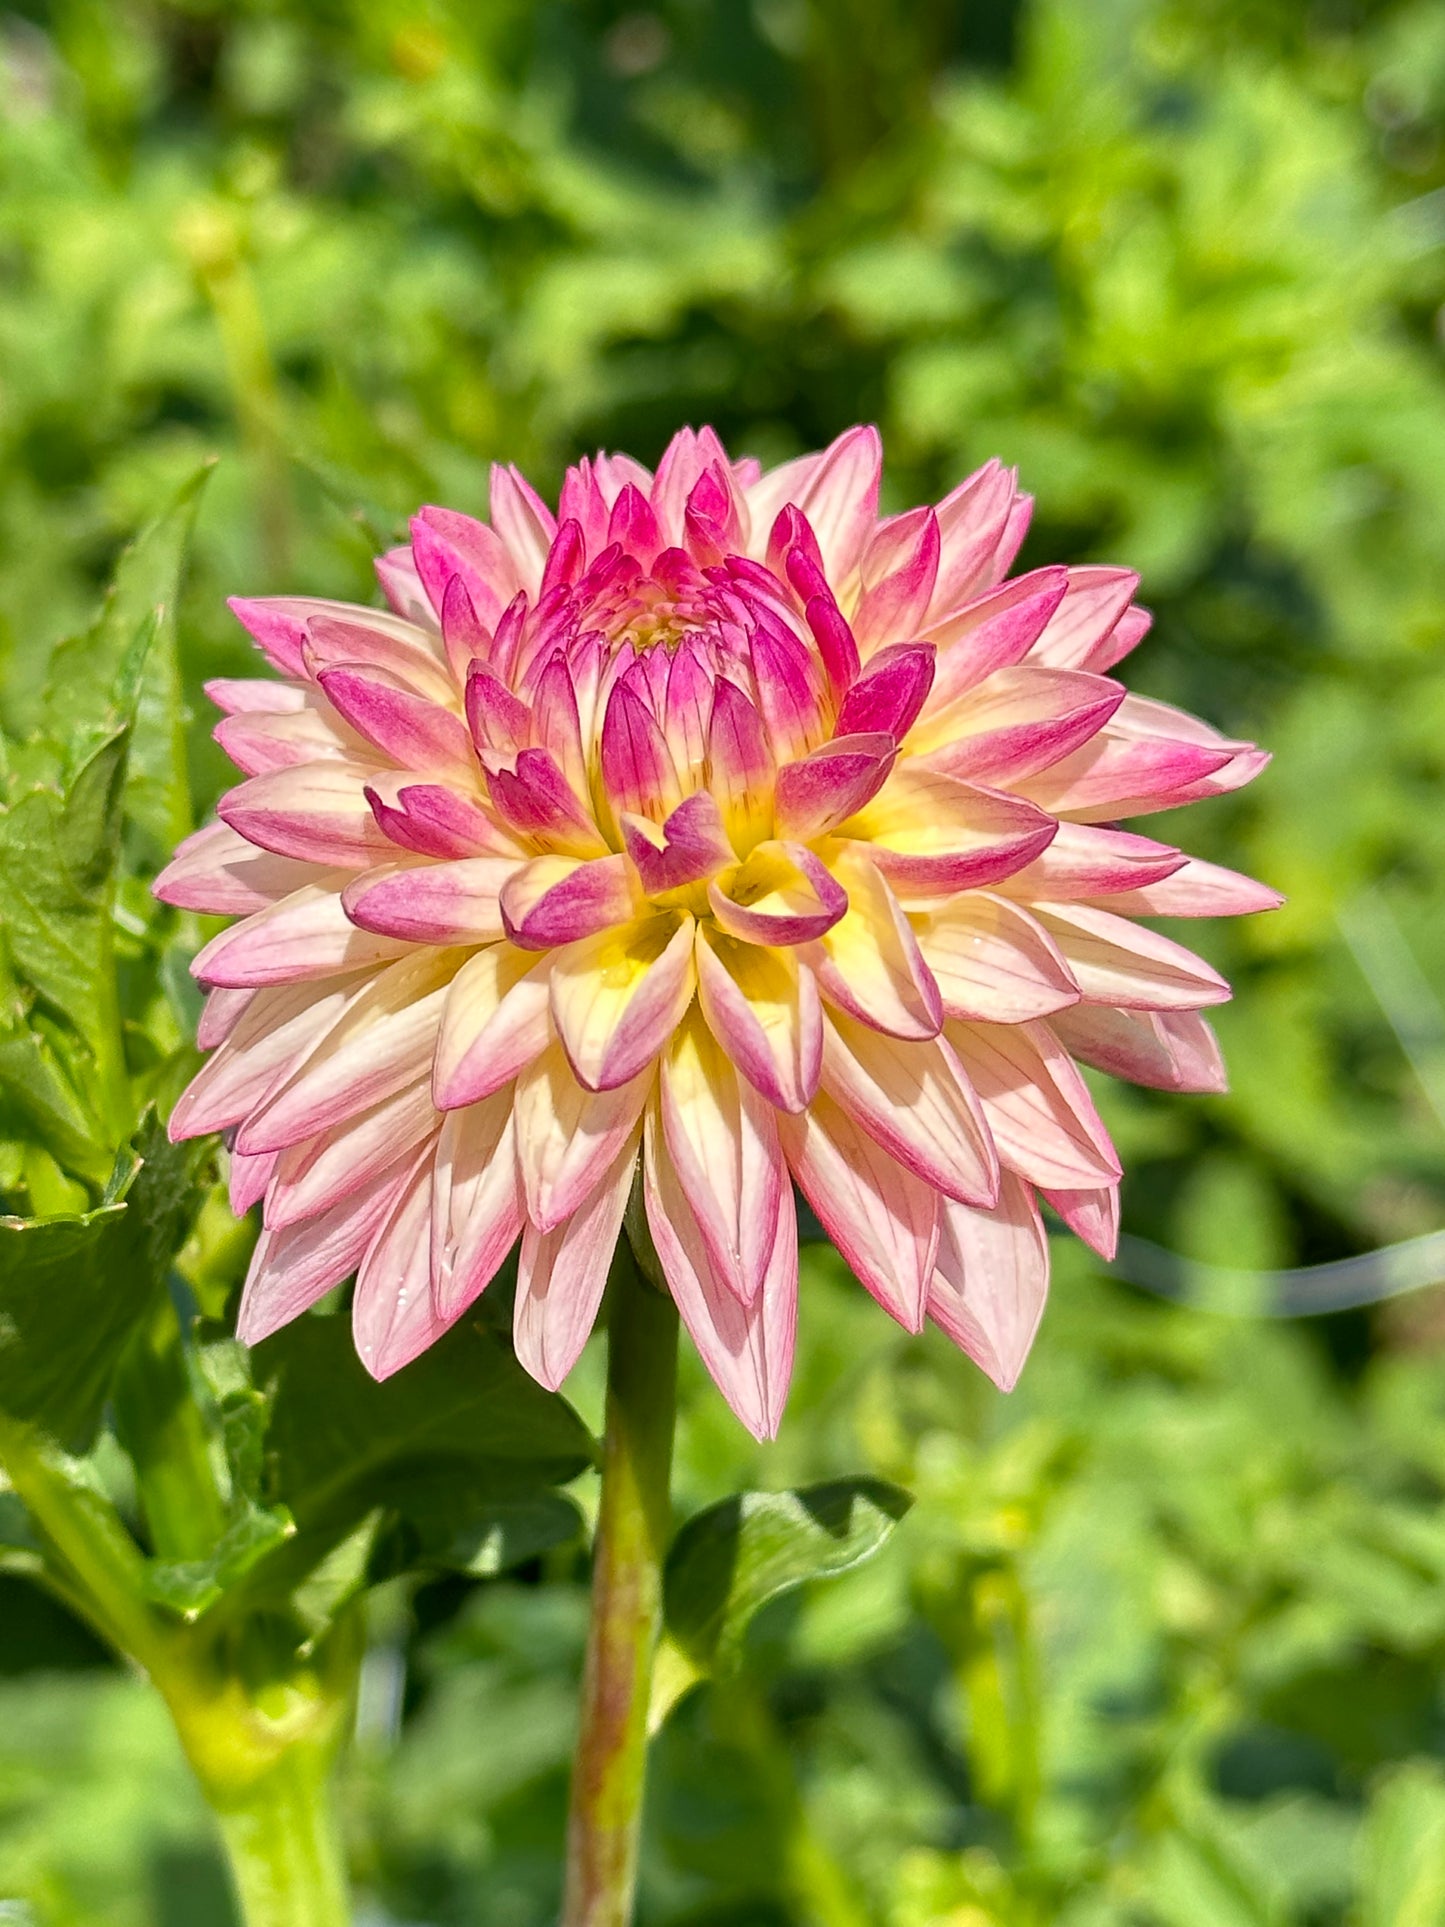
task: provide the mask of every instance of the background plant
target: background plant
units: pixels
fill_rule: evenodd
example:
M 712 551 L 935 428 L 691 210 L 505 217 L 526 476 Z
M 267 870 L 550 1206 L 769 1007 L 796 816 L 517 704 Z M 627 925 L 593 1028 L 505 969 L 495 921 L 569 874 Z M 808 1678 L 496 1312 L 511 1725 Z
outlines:
M 184 1075 L 186 933 L 143 889 L 178 810 L 205 806 L 223 779 L 197 685 L 246 658 L 220 598 L 236 586 L 366 595 L 371 536 L 347 512 L 360 499 L 379 528 L 424 498 L 475 508 L 494 455 L 553 485 L 575 450 L 602 441 L 653 458 L 677 421 L 712 419 L 730 443 L 775 459 L 871 415 L 885 427 L 897 507 L 996 453 L 1020 464 L 1041 505 L 1026 556 L 1135 562 L 1160 619 L 1132 682 L 1276 748 L 1276 767 L 1248 796 L 1195 813 L 1190 845 L 1268 878 L 1291 896 L 1282 915 L 1209 935 L 1241 998 L 1220 1016 L 1236 1090 L 1221 1101 L 1109 1092 L 1107 1116 L 1128 1166 L 1126 1229 L 1201 1260 L 1256 1268 L 1341 1257 L 1438 1228 L 1445 1185 L 1445 884 L 1441 304 L 1445 297 L 1445 28 L 1431 5 L 1038 0 L 1026 7 L 834 4 L 157 6 L 72 3 L 6 15 L 0 153 L 0 589 L 11 812 L 51 811 L 127 724 L 127 652 L 171 646 L 145 619 L 172 594 L 148 580 L 126 624 L 77 644 L 122 543 L 215 452 L 175 626 L 191 804 L 177 783 L 162 711 L 134 725 L 128 828 L 93 812 L 89 861 L 115 867 L 115 915 L 89 925 L 121 992 L 103 1037 L 58 1025 L 6 885 L 0 1189 L 19 1216 L 97 1209 L 140 1113 Z M 679 1447 L 682 1509 L 867 1468 L 917 1495 L 885 1558 L 767 1608 L 724 1679 L 681 1700 L 658 1742 L 643 1902 L 648 1922 L 1125 1927 L 1426 1922 L 1445 1906 L 1445 1551 L 1438 1307 L 1426 1296 L 1300 1328 L 1234 1323 L 1156 1304 L 1062 1250 L 1046 1331 L 1020 1391 L 1003 1401 L 932 1340 L 884 1342 L 819 1248 L 800 1377 L 780 1446 L 759 1455 L 701 1383 L 684 1382 Z M 500 1576 L 398 1577 L 373 1594 L 348 1803 L 355 1870 L 383 1920 L 539 1924 L 553 1915 L 584 1573 L 575 1540 Z M 225 1922 L 219 1866 L 163 1714 L 31 1580 L 20 1543 L 0 1603 L 0 1897 L 45 1923 Z M 180 1272 L 217 1317 L 245 1255 L 201 1196 Z M 109 1500 L 172 1562 L 117 1450 L 101 1443 Z M 263 1394 L 224 1347 L 204 1365 L 217 1418 Z M 393 1508 L 394 1566 L 415 1568 L 424 1524 Z M 254 1531 L 244 1472 L 222 1468 L 215 1490 Z M 576 1402 L 596 1420 L 596 1363 Z

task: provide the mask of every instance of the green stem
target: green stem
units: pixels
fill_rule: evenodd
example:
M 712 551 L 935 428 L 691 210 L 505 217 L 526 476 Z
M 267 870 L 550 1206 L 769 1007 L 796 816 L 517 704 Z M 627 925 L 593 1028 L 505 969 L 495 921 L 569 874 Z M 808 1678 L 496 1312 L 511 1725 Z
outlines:
M 59 1556 L 71 1588 L 95 1631 L 137 1662 L 163 1688 L 176 1662 L 176 1642 L 172 1630 L 144 1597 L 144 1554 L 107 1499 L 75 1473 L 65 1455 L 25 1424 L 0 1417 L 0 1462 L 25 1508 Z
M 242 1800 L 215 1808 L 245 1927 L 346 1927 L 351 1918 L 346 1874 L 334 1804 L 330 1751 L 293 1744 L 281 1755 L 273 1769 L 249 1787 Z
M 601 1497 L 595 1544 L 591 1610 L 567 1837 L 566 1885 L 562 1927 L 627 1927 L 632 1918 L 646 1754 L 649 1694 L 662 1610 L 662 1573 L 670 1532 L 670 1472 L 675 1406 L 677 1315 L 672 1302 L 642 1280 L 624 1242 L 615 1265 L 609 1323 L 608 1372 Z

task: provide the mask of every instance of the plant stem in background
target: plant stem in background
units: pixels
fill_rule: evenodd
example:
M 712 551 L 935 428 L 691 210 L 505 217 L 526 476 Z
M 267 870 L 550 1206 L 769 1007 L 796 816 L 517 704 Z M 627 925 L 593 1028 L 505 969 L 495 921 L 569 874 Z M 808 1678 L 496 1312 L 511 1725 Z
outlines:
M 644 1282 L 624 1241 L 615 1263 L 609 1321 L 608 1372 L 601 1501 L 596 1532 L 591 1611 L 568 1827 L 563 1927 L 626 1927 L 632 1917 L 646 1756 L 649 1693 L 662 1610 L 662 1573 L 670 1532 L 670 1472 L 674 1419 L 678 1317 L 671 1300 Z

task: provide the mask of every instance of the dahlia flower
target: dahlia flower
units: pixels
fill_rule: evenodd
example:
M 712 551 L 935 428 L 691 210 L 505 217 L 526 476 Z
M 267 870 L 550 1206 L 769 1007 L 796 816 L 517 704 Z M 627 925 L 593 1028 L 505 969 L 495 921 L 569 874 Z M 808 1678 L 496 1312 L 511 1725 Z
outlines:
M 196 956 L 208 1060 L 174 1111 L 172 1134 L 229 1133 L 234 1208 L 265 1202 L 239 1328 L 254 1343 L 355 1272 L 355 1343 L 377 1377 L 408 1362 L 466 1311 L 520 1240 L 513 1328 L 518 1359 L 549 1388 L 564 1380 L 592 1328 L 635 1178 L 667 1285 L 707 1367 L 738 1416 L 759 1437 L 776 1432 L 791 1375 L 798 1281 L 795 1184 L 864 1287 L 909 1332 L 931 1318 L 1003 1388 L 1014 1382 L 1043 1310 L 1049 1261 L 1040 1200 L 1102 1254 L 1114 1250 L 1120 1167 L 1078 1063 L 1172 1091 L 1223 1089 L 1220 1055 L 1201 1011 L 1229 994 L 1212 967 L 1134 918 L 1237 913 L 1275 904 L 1272 891 L 1115 823 L 1239 786 L 1265 757 L 1109 677 L 1150 626 L 1127 569 L 1046 567 L 1010 578 L 1032 505 L 993 461 L 934 506 L 879 518 L 880 437 L 864 426 L 772 471 L 730 458 L 711 429 L 679 433 L 654 474 L 622 455 L 569 469 L 555 516 L 513 468 L 493 469 L 489 522 L 429 506 L 377 567 L 388 610 L 299 597 L 232 602 L 276 677 L 212 682 L 220 743 L 244 775 L 156 882 L 166 903 L 239 918 Z

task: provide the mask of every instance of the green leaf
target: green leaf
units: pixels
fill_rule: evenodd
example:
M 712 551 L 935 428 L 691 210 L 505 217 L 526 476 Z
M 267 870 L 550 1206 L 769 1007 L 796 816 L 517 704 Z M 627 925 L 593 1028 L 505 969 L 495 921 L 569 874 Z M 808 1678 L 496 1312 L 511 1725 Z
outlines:
M 102 609 L 90 629 L 56 647 L 50 662 L 45 701 L 45 729 L 55 740 L 73 746 L 80 761 L 110 735 L 120 721 L 134 718 L 125 813 L 163 849 L 168 849 L 191 828 L 185 752 L 185 712 L 176 636 L 176 605 L 199 498 L 215 462 L 207 461 L 184 482 L 168 507 L 138 535 L 121 555 Z
M 512 1494 L 500 1489 L 496 1474 L 479 1481 L 460 1468 L 451 1479 L 416 1480 L 404 1495 L 394 1523 L 377 1544 L 371 1563 L 372 1582 L 421 1567 L 447 1570 L 488 1578 L 578 1537 L 583 1526 L 580 1511 L 571 1500 L 540 1485 L 523 1486 Z
M 14 1015 L 0 1025 L 0 1114 L 26 1139 L 41 1144 L 63 1167 L 98 1187 L 103 1184 L 113 1162 L 103 1147 L 96 1142 L 93 1124 L 67 1078 L 63 1074 L 46 1039 Z
M 1436 1764 L 1419 1762 L 1405 1765 L 1388 1778 L 1372 1799 L 1361 1842 L 1361 1927 L 1432 1927 L 1445 1917 L 1445 1780 Z
M 80 1215 L 37 1220 L 0 1217 L 0 1410 L 47 1431 L 66 1445 L 84 1448 L 94 1433 L 116 1363 L 137 1322 L 164 1281 L 173 1257 L 185 1238 L 200 1195 L 201 1174 L 210 1154 L 207 1144 L 172 1146 L 152 1114 L 119 1158 L 106 1203 Z
M 734 1663 L 749 1621 L 766 1602 L 813 1579 L 840 1575 L 880 1550 L 913 1502 L 907 1491 L 883 1481 L 858 1476 L 780 1493 L 741 1493 L 694 1516 L 679 1530 L 669 1555 L 665 1576 L 665 1616 L 670 1636 L 696 1666 L 705 1671 Z
M 247 1598 L 288 1599 L 312 1627 L 365 1584 L 417 1565 L 477 1572 L 498 1571 L 574 1534 L 576 1510 L 549 1490 L 594 1462 L 591 1436 L 565 1401 L 535 1385 L 495 1336 L 468 1320 L 395 1377 L 379 1384 L 366 1373 L 354 1351 L 349 1318 L 333 1315 L 301 1318 L 252 1353 L 255 1376 L 268 1402 L 264 1441 L 265 1503 L 295 1520 L 296 1535 L 256 1566 L 245 1589 Z
M 121 805 L 129 731 L 121 725 L 94 749 L 64 794 L 50 787 L 30 789 L 0 813 L 0 893 L 5 905 L 4 934 L 9 957 L 18 975 L 57 1013 L 72 1023 L 98 1064 L 114 1055 L 118 1035 L 111 947 L 111 883 L 120 847 Z

